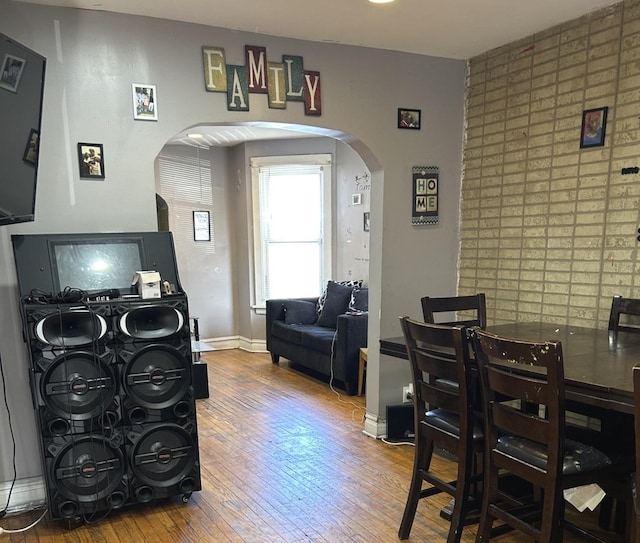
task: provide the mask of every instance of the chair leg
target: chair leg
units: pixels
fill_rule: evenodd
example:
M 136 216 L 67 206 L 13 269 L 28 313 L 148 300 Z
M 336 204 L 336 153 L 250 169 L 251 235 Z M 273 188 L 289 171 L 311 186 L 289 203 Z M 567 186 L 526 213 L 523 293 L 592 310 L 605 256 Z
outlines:
M 563 535 L 564 513 L 565 503 L 562 490 L 558 489 L 556 484 L 556 490 L 545 492 L 544 496 L 542 516 L 540 526 L 540 536 L 539 543 L 562 543 Z
M 434 448 L 433 442 L 423 443 L 417 435 L 416 437 L 416 444 L 412 477 L 406 504 L 398 534 L 399 539 L 403 540 L 409 537 L 420 497 L 423 480 L 421 470 L 428 471 L 432 457 Z
M 489 506 L 497 502 L 498 496 L 498 487 L 499 481 L 497 468 L 487 466 L 485 462 L 485 473 L 483 485 L 483 496 L 479 527 L 477 531 L 476 543 L 489 543 L 492 533 L 493 523 L 494 517 L 489 514 Z
M 447 543 L 459 543 L 464 526 L 464 522 L 470 507 L 470 498 L 469 493 L 471 485 L 471 479 L 474 455 L 467 455 L 468 457 L 459 459 L 456 492 L 454 497 L 455 501 Z

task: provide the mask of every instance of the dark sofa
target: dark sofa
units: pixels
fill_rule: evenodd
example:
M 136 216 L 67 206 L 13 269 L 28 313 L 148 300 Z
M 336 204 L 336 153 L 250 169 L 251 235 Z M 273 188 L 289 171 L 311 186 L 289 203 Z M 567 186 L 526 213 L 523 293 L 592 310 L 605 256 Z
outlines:
M 330 281 L 327 288 L 326 299 L 318 298 L 286 299 L 272 299 L 266 301 L 266 341 L 273 363 L 278 363 L 281 356 L 293 362 L 327 377 L 333 376 L 334 380 L 339 381 L 348 395 L 355 395 L 357 391 L 359 356 L 359 348 L 367 346 L 368 302 L 368 289 L 347 287 Z

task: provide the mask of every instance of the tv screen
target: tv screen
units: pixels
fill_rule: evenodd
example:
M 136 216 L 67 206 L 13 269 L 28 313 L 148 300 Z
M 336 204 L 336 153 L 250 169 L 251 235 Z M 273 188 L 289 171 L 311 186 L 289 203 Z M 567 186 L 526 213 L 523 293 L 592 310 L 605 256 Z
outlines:
M 95 242 L 52 242 L 51 246 L 54 266 L 55 279 L 60 291 L 67 287 L 81 289 L 89 292 L 110 289 L 119 289 L 127 293 L 135 272 L 142 269 L 142 249 L 140 240 L 129 239 Z
M 0 132 L 0 225 L 34 220 L 38 160 L 41 132 L 41 125 L 46 59 L 23 45 L 0 33 L 0 117 L 3 128 Z
M 35 290 L 47 293 L 59 293 L 67 287 L 81 289 L 92 294 L 104 290 L 119 289 L 122 295 L 138 291 L 130 285 L 136 271 L 158 271 L 162 279 L 174 285 L 177 293 L 182 293 L 179 277 L 172 234 L 168 232 L 127 232 L 123 233 L 20 234 L 11 235 L 13 246 L 20 296 L 28 296 Z

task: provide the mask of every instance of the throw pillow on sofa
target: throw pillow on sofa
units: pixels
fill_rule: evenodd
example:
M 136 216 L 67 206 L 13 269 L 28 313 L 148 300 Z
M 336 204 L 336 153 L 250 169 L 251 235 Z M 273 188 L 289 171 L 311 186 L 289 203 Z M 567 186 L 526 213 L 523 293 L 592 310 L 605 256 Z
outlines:
M 319 326 L 336 329 L 338 316 L 346 312 L 351 298 L 352 286 L 343 285 L 329 280 L 327 287 L 327 294 L 321 311 L 316 324 Z
M 368 312 L 368 288 L 354 288 L 352 292 L 347 312 L 357 314 Z
M 318 317 L 316 310 L 316 304 L 312 302 L 301 300 L 286 300 L 284 304 L 285 318 L 285 324 L 314 324 Z
M 329 283 L 335 283 L 353 288 L 359 288 L 363 285 L 363 280 L 347 280 L 343 281 L 339 281 L 335 282 L 330 280 Z M 324 305 L 327 294 L 328 288 L 328 283 L 324 290 L 320 296 L 317 303 L 317 311 L 318 315 L 321 313 Z

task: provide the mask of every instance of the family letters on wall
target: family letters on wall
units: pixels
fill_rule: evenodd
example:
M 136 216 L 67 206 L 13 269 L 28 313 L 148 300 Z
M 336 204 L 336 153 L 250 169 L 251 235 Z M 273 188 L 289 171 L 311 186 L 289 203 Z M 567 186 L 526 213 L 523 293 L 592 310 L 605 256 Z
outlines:
M 305 115 L 319 116 L 322 112 L 320 72 L 305 70 L 303 66 L 303 56 L 283 55 L 282 62 L 267 61 L 266 47 L 245 45 L 245 66 L 226 64 L 224 47 L 202 46 L 206 91 L 227 93 L 227 110 L 232 111 L 249 111 L 249 94 L 266 94 L 269 108 L 285 109 L 288 102 L 303 102 Z

